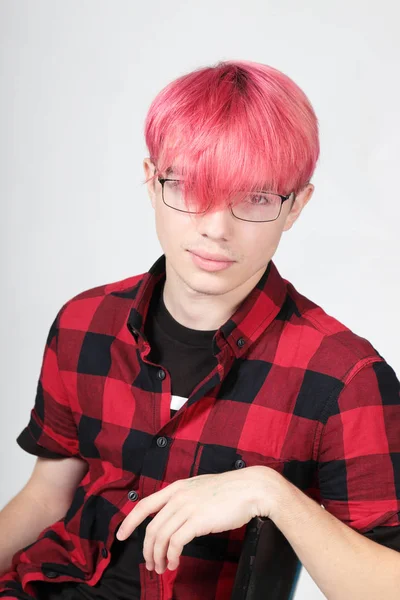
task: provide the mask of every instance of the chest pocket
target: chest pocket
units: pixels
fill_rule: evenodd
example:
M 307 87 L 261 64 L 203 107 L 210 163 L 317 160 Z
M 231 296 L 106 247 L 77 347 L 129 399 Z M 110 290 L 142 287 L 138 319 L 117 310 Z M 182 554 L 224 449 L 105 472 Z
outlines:
M 220 473 L 257 465 L 270 467 L 282 474 L 284 465 L 286 461 L 247 450 L 228 447 L 215 444 L 199 444 L 197 453 L 192 468 L 192 476 L 207 474 Z

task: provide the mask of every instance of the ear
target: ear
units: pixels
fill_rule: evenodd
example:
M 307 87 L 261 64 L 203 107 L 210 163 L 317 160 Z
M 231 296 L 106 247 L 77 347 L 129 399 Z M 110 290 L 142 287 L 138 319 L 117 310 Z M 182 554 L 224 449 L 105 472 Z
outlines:
M 284 232 L 290 229 L 299 216 L 303 209 L 310 200 L 315 188 L 313 184 L 309 183 L 304 186 L 304 187 L 296 196 L 294 202 L 292 200 L 292 207 L 287 215 L 283 229 Z
M 145 182 L 147 186 L 148 193 L 154 210 L 155 207 L 156 199 L 156 186 L 158 183 L 157 178 L 151 179 L 156 171 L 156 167 L 150 158 L 144 158 L 143 165 L 145 177 Z

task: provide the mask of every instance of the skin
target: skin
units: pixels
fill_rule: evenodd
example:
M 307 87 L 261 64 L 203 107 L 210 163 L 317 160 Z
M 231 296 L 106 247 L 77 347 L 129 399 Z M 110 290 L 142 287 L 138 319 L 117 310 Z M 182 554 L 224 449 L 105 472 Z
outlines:
M 166 258 L 166 280 L 163 293 L 164 304 L 176 321 L 189 328 L 203 330 L 214 330 L 219 328 L 235 311 L 239 305 L 259 281 L 268 263 L 275 253 L 283 233 L 291 228 L 310 199 L 314 190 L 314 184 L 308 183 L 296 197 L 294 202 L 289 200 L 283 204 L 280 216 L 276 221 L 258 223 L 242 221 L 233 216 L 228 208 L 199 215 L 180 212 L 169 207 L 162 201 L 162 186 L 156 179 L 147 183 L 148 193 L 154 210 L 157 235 Z M 217 272 L 208 272 L 195 265 L 188 250 L 204 250 L 214 253 L 221 253 L 236 262 L 227 269 Z M 146 180 L 154 173 L 155 167 L 149 158 L 145 158 L 143 163 Z

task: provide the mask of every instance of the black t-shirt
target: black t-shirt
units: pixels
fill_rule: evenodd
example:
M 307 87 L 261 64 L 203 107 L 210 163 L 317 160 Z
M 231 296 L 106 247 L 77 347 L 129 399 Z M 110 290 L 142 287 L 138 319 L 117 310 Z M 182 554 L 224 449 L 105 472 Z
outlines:
M 212 340 L 216 330 L 203 331 L 187 328 L 176 321 L 168 311 L 163 300 L 164 279 L 157 284 L 150 304 L 145 326 L 145 333 L 152 349 L 146 359 L 166 369 L 171 377 L 171 417 L 179 409 L 194 389 L 216 365 L 216 359 L 212 352 Z M 143 561 L 143 542 L 136 530 L 127 540 L 121 541 L 115 539 L 111 548 L 111 560 L 99 582 L 94 587 L 84 583 L 35 582 L 40 600 L 140 600 L 140 588 L 139 563 Z M 400 550 L 400 527 L 377 527 L 364 535 L 394 549 Z

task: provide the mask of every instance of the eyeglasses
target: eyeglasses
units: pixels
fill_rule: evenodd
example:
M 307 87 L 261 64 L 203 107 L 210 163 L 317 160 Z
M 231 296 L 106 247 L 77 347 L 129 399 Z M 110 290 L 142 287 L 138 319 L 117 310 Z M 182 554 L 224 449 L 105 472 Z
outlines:
M 258 191 L 250 193 L 238 203 L 230 203 L 229 205 L 231 212 L 235 218 L 246 221 L 255 222 L 267 222 L 276 220 L 280 215 L 283 203 L 291 197 L 295 198 L 294 191 L 288 195 L 282 195 L 275 193 L 264 191 Z M 162 198 L 164 203 L 171 208 L 183 212 L 195 214 L 203 214 L 208 211 L 189 210 L 191 201 L 190 195 L 184 198 L 182 187 L 182 180 L 157 177 L 162 187 Z

